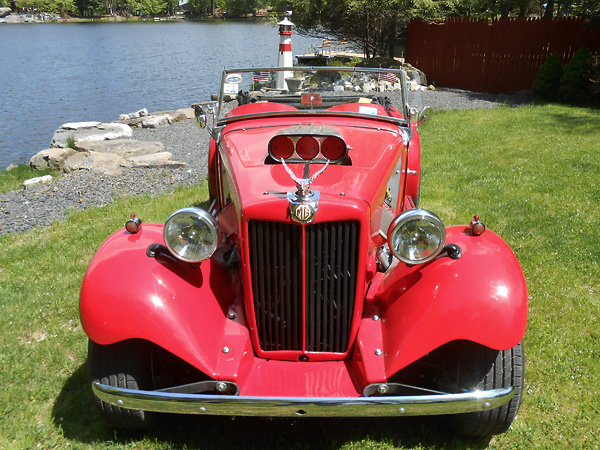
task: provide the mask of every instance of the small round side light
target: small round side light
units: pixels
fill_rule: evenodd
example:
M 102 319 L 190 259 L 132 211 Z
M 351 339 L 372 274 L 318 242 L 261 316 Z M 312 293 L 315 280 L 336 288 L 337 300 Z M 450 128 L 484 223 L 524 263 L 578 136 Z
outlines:
M 131 214 L 130 219 L 126 222 L 125 227 L 126 230 L 130 233 L 135 234 L 139 232 L 141 228 L 142 224 L 142 222 L 135 214 Z
M 479 215 L 475 215 L 473 220 L 470 222 L 470 226 L 472 234 L 475 236 L 479 236 L 485 232 L 486 230 L 486 226 L 479 219 Z

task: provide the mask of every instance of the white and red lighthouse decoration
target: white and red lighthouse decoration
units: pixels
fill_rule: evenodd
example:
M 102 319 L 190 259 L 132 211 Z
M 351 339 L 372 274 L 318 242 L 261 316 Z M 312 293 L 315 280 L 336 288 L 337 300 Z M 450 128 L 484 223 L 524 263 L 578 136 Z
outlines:
M 284 19 L 277 24 L 279 27 L 280 42 L 279 47 L 279 52 L 278 67 L 293 67 L 292 42 L 292 27 L 294 24 L 288 19 L 291 14 L 291 11 L 287 11 Z M 277 72 L 277 80 L 276 89 L 288 90 L 285 79 L 293 76 L 292 72 L 288 71 Z

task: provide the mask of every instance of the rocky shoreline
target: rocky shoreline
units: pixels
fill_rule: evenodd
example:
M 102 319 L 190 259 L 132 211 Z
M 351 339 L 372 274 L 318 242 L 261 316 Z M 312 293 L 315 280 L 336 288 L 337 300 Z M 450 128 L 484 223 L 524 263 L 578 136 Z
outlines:
M 62 219 L 69 210 L 100 206 L 110 203 L 115 197 L 134 195 L 147 195 L 154 196 L 173 189 L 180 184 L 193 184 L 206 177 L 207 172 L 206 165 L 209 136 L 208 131 L 199 129 L 194 120 L 187 120 L 158 128 L 145 128 L 133 129 L 131 139 L 153 143 L 160 142 L 178 162 L 177 167 L 157 167 L 139 166 L 123 167 L 112 175 L 96 170 L 77 170 L 54 179 L 49 183 L 40 184 L 21 190 L 0 194 L 0 234 L 26 230 L 38 226 L 47 226 L 53 221 Z
M 172 123 L 165 122 L 152 127 L 132 127 L 129 139 L 144 142 L 158 143 L 162 145 L 162 151 L 170 154 L 169 160 L 178 162 L 176 166 L 161 166 L 124 164 L 114 173 L 90 170 L 84 168 L 54 179 L 49 183 L 35 185 L 23 190 L 0 194 L 0 234 L 27 230 L 37 226 L 47 226 L 53 221 L 63 219 L 66 211 L 106 205 L 119 196 L 144 195 L 155 196 L 171 190 L 177 186 L 194 184 L 207 175 L 206 165 L 210 133 L 197 127 L 194 119 L 188 119 L 189 113 L 185 119 Z M 532 93 L 506 94 L 486 94 L 450 89 L 438 89 L 421 92 L 421 104 L 426 104 L 438 109 L 490 108 L 498 105 L 519 106 L 533 103 Z

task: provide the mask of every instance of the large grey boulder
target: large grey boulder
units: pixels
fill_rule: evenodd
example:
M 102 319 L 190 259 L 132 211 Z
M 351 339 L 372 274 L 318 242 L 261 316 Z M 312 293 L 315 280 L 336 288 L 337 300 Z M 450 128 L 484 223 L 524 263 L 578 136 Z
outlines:
M 185 163 L 171 160 L 172 154 L 164 151 L 164 145 L 159 142 L 142 141 L 131 139 L 133 126 L 152 128 L 163 125 L 168 125 L 194 117 L 193 108 L 180 109 L 182 110 L 161 112 L 120 122 L 107 123 L 95 122 L 77 122 L 63 124 L 55 133 L 51 145 L 52 149 L 43 151 L 32 158 L 32 166 L 36 165 L 42 166 L 45 162 L 50 167 L 63 171 L 67 173 L 79 170 L 86 170 L 97 173 L 111 175 L 118 175 L 126 168 L 174 168 L 185 167 Z M 69 151 L 68 159 L 60 164 L 56 161 L 51 167 L 50 160 L 54 161 L 55 156 L 48 156 L 60 153 L 59 150 Z M 73 154 L 72 150 L 66 150 L 68 145 L 74 146 L 77 153 Z M 145 114 L 145 110 L 141 110 L 133 115 Z
M 76 143 L 80 141 L 100 141 L 128 137 L 132 137 L 132 129 L 128 125 L 120 123 L 81 122 L 69 123 L 62 125 L 59 129 L 55 131 L 50 147 L 57 147 L 64 148 L 68 146 L 68 141 L 71 137 Z
M 66 160 L 63 170 L 68 173 L 80 170 L 87 170 L 91 172 L 108 175 L 118 175 L 122 173 L 123 168 L 126 164 L 126 160 L 122 157 L 118 155 L 109 153 L 91 152 L 78 152 Z
M 423 86 L 427 86 L 427 78 L 424 72 L 408 63 L 403 63 L 402 66 L 406 73 L 409 81 L 414 81 L 418 84 Z
M 136 156 L 152 154 L 162 152 L 164 151 L 164 145 L 160 142 L 143 141 L 132 139 L 113 139 L 115 140 L 93 141 L 78 141 L 75 146 L 78 151 L 91 151 L 103 153 L 111 153 L 119 155 L 125 158 Z
M 187 110 L 179 110 L 177 111 L 169 111 L 153 113 L 145 117 L 141 117 L 127 122 L 131 127 L 138 128 L 155 128 L 168 125 L 189 119 Z
M 153 154 L 136 156 L 130 157 L 128 160 L 128 167 L 135 168 L 176 168 L 185 167 L 186 163 L 171 160 L 172 154 L 169 152 L 162 152 Z
M 7 15 L 3 18 L 6 23 L 32 23 L 55 22 L 60 20 L 60 15 L 56 14 L 41 12 L 36 13 L 14 13 Z
M 184 108 L 176 110 L 176 113 L 186 115 L 184 116 L 188 119 L 193 119 L 195 118 L 194 109 L 190 107 L 191 108 Z
M 135 119 L 136 118 L 148 116 L 149 114 L 146 108 L 142 109 L 132 113 L 124 114 L 120 114 L 119 119 L 124 121 L 125 120 Z
M 76 152 L 70 148 L 49 148 L 51 149 L 46 149 L 39 152 L 30 159 L 30 165 L 33 169 L 40 170 L 46 169 L 48 168 L 59 171 L 63 169 L 66 160 Z
M 146 169 L 169 168 L 176 168 L 185 167 L 185 163 L 171 160 L 172 153 L 164 151 L 163 143 L 131 140 L 117 140 L 116 146 L 114 141 L 92 142 L 79 143 L 77 147 L 86 149 L 75 154 L 67 159 L 63 169 L 66 173 L 78 170 L 87 170 L 91 172 L 108 175 L 120 175 L 125 168 L 141 168 Z M 136 145 L 140 146 L 136 152 Z
M 12 13 L 12 9 L 8 7 L 0 7 L 0 18 L 2 18 Z

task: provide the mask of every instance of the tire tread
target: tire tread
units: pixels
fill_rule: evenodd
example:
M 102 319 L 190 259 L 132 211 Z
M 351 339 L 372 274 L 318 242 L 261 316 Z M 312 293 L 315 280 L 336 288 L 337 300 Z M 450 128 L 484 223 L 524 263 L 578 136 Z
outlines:
M 480 382 L 476 385 L 476 389 L 487 390 L 514 386 L 516 390 L 515 396 L 505 405 L 491 410 L 450 416 L 450 421 L 457 432 L 466 436 L 489 436 L 505 432 L 510 427 L 518 412 L 522 399 L 524 376 L 524 362 L 523 341 L 516 346 L 507 350 L 497 351 L 489 348 L 479 347 L 481 353 L 476 352 L 473 361 L 461 366 L 461 370 L 470 370 L 470 375 L 476 378 L 478 370 L 481 375 Z M 490 367 L 485 374 L 481 374 L 482 367 Z
M 149 347 L 144 341 L 125 341 L 110 345 L 99 345 L 89 339 L 88 347 L 90 375 L 91 381 L 122 388 L 135 389 L 150 388 L 150 370 Z M 107 420 L 113 427 L 129 429 L 142 429 L 147 428 L 151 425 L 152 415 L 145 411 L 122 408 L 104 402 L 94 395 L 95 402 Z

